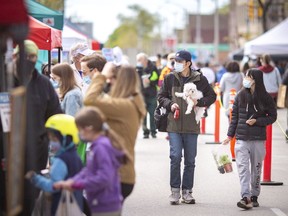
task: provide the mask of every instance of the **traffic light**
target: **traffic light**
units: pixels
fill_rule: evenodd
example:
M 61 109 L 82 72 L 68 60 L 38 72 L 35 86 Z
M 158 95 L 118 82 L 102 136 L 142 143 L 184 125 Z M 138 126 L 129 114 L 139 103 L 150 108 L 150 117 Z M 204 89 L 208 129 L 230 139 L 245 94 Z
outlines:
M 248 17 L 249 21 L 253 21 L 254 19 L 254 0 L 248 0 L 248 6 L 247 4 L 248 12 Z
M 258 12 L 258 19 L 262 18 L 263 14 L 263 9 L 260 7 L 259 6 L 257 10 Z

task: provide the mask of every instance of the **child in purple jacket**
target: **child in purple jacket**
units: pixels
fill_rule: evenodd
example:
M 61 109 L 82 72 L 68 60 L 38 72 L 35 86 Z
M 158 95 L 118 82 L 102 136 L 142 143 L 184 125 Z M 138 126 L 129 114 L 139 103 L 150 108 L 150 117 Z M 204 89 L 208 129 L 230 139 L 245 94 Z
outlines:
M 75 121 L 78 128 L 80 137 L 83 141 L 92 142 L 91 148 L 88 154 L 86 167 L 84 168 L 72 178 L 66 181 L 61 181 L 54 184 L 54 188 L 59 189 L 63 188 L 70 190 L 80 190 L 84 189 L 86 191 L 88 203 L 93 216 L 101 215 L 114 216 L 121 216 L 122 200 L 120 184 L 120 180 L 118 172 L 121 162 L 125 162 L 128 157 L 125 157 L 124 150 L 119 139 L 115 133 L 109 129 L 107 123 L 105 123 L 103 114 L 96 107 L 85 107 L 78 112 L 75 118 Z M 113 146 L 119 146 L 119 150 Z

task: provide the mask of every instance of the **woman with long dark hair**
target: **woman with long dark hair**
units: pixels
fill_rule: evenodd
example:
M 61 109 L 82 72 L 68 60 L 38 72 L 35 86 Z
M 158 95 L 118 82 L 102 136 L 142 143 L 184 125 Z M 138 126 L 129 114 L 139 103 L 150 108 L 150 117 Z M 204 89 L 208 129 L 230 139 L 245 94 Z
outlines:
M 266 90 L 264 84 L 262 71 L 255 69 L 249 69 L 243 81 L 243 88 L 236 97 L 233 107 L 232 115 L 232 119 L 228 130 L 227 137 L 223 142 L 223 144 L 228 144 L 232 137 L 236 136 L 236 143 L 235 147 L 236 161 L 239 177 L 240 178 L 241 192 L 242 199 L 237 204 L 238 207 L 246 209 L 259 206 L 258 199 L 260 192 L 260 183 L 262 164 L 265 154 L 266 126 L 276 121 L 277 117 L 277 110 L 273 99 Z

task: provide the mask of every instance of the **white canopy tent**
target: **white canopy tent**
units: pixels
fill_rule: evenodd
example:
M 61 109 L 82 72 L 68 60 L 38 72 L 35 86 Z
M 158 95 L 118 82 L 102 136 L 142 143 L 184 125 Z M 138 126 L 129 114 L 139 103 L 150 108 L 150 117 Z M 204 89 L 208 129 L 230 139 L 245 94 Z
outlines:
M 84 42 L 88 44 L 88 40 L 87 36 L 84 35 L 76 31 L 70 27 L 66 25 L 64 25 L 62 35 L 62 43 L 63 51 L 69 51 L 71 47 L 71 46 L 79 42 Z
M 279 24 L 262 35 L 246 43 L 244 47 L 244 55 L 261 55 L 265 53 L 272 55 L 287 55 L 288 53 L 288 19 L 287 17 L 284 21 Z

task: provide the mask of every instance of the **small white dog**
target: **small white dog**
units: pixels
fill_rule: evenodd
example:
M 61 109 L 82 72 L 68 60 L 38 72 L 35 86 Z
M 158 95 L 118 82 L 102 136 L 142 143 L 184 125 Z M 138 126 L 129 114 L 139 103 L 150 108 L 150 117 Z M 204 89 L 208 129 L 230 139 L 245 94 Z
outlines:
M 188 105 L 185 114 L 190 114 L 192 111 L 194 104 L 193 99 L 199 99 L 203 97 L 203 93 L 197 89 L 196 85 L 193 83 L 186 83 L 184 86 L 183 92 L 182 93 L 178 92 L 175 92 L 175 96 L 183 98 L 187 103 Z M 203 107 L 196 107 L 195 105 L 194 110 L 195 114 L 195 118 L 198 124 L 203 115 L 205 108 Z

